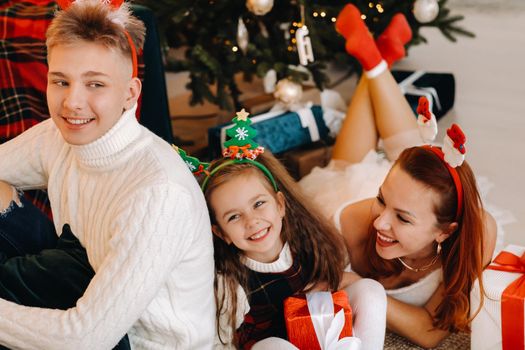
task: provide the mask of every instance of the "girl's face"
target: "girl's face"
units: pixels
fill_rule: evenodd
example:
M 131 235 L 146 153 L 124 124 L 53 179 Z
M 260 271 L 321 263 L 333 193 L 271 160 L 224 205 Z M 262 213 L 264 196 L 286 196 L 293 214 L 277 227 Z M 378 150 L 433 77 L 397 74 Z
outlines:
M 424 258 L 434 254 L 436 241 L 441 242 L 449 236 L 437 226 L 437 221 L 434 211 L 435 206 L 439 203 L 439 197 L 437 193 L 412 178 L 396 165 L 390 172 L 380 189 L 376 202 L 373 207 L 373 214 L 376 218 L 373 223 L 376 233 L 376 248 L 378 255 L 385 259 L 393 259 L 399 257 L 406 257 L 412 259 Z
M 214 189 L 210 197 L 210 205 L 213 210 L 217 224 L 212 226 L 213 232 L 229 244 L 233 244 L 248 257 L 254 260 L 265 263 L 272 262 L 278 258 L 283 246 L 283 242 L 281 237 L 282 221 L 285 214 L 285 206 L 284 195 L 280 192 L 276 193 L 264 185 L 263 181 L 267 181 L 262 176 L 251 171 L 232 178 Z

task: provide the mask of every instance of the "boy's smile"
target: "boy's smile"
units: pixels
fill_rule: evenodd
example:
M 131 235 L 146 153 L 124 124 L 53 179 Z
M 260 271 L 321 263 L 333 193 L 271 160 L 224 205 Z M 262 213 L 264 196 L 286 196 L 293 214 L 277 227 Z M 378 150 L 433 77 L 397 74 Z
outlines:
M 49 65 L 47 96 L 49 111 L 52 118 L 66 141 L 71 144 L 80 145 L 91 143 L 106 133 L 120 118 L 124 110 L 129 109 L 133 106 L 140 92 L 140 81 L 131 78 L 131 64 L 128 59 L 114 49 L 109 49 L 99 44 L 87 42 L 80 42 L 75 44 L 58 45 L 51 48 L 48 59 Z

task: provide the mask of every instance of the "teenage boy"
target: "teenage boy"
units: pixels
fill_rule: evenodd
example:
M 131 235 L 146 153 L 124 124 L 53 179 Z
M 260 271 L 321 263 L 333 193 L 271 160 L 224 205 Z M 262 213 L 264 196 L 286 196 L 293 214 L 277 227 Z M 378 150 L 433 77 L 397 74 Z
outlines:
M 213 287 L 213 251 L 209 219 L 203 195 L 192 175 L 171 146 L 139 124 L 135 116 L 141 85 L 135 74 L 136 61 L 135 50 L 143 44 L 144 28 L 141 22 L 132 17 L 126 4 L 119 6 L 96 0 L 79 0 L 58 12 L 47 33 L 48 62 L 49 66 L 47 96 L 51 118 L 33 127 L 14 139 L 0 146 L 0 194 L 0 261 L 6 269 L 0 271 L 11 277 L 22 267 L 22 273 L 13 278 L 22 280 L 29 268 L 35 278 L 46 276 L 50 278 L 19 284 L 20 289 L 47 284 L 50 299 L 61 291 L 59 284 L 74 287 L 76 278 L 83 274 L 82 246 L 95 273 L 83 295 L 75 305 L 73 292 L 71 305 L 48 305 L 56 309 L 18 305 L 17 293 L 25 294 L 26 290 L 4 288 L 17 303 L 0 298 L 0 344 L 12 348 L 63 349 L 111 349 L 127 332 L 133 349 L 199 349 L 212 347 L 215 330 L 215 311 Z M 53 214 L 53 226 L 20 195 L 19 190 L 47 188 Z M 63 250 L 67 254 L 58 256 L 49 253 Z M 79 244 L 72 249 L 70 243 L 78 238 Z

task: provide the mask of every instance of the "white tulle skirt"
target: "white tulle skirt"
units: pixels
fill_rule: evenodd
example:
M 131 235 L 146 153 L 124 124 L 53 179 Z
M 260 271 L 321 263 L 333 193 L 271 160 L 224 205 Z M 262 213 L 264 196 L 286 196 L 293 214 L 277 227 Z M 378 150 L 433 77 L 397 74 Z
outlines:
M 370 150 L 360 163 L 349 163 L 342 160 L 333 160 L 324 168 L 316 167 L 307 175 L 300 180 L 299 184 L 305 194 L 312 199 L 326 216 L 331 218 L 338 208 L 344 204 L 349 204 L 364 199 L 376 196 L 379 188 L 389 171 L 394 161 L 405 148 L 420 145 L 421 141 L 418 130 L 416 129 L 401 133 L 380 141 L 377 150 Z
M 377 196 L 380 186 L 383 182 L 391 167 L 392 163 L 382 154 L 375 151 L 370 151 L 361 162 L 352 164 L 339 160 L 333 160 L 324 168 L 317 167 L 312 170 L 311 173 L 301 179 L 299 184 L 306 196 L 312 199 L 325 216 L 331 218 L 340 206 L 344 204 L 349 204 L 364 199 Z

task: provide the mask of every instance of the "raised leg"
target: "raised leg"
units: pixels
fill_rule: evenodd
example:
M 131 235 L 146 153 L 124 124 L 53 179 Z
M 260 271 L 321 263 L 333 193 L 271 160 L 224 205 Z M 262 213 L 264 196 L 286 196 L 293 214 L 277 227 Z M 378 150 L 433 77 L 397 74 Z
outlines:
M 343 160 L 352 163 L 359 163 L 369 151 L 375 149 L 377 145 L 378 137 L 374 116 L 374 112 L 368 89 L 368 80 L 362 75 L 347 111 L 346 116 L 339 134 L 336 139 L 332 155 L 332 159 Z
M 373 79 L 368 79 L 368 89 L 374 112 L 375 122 L 380 138 L 384 139 L 411 130 L 417 130 L 417 121 L 413 112 L 394 79 L 388 69 Z

